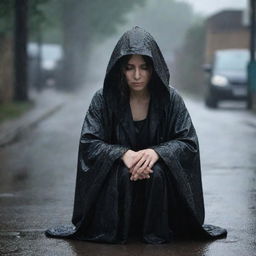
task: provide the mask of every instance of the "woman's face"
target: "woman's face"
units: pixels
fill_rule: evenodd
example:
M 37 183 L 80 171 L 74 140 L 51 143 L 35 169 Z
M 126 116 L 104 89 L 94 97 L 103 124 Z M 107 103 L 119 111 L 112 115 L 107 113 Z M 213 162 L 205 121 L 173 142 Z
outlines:
M 133 91 L 142 91 L 146 89 L 149 82 L 151 78 L 152 71 L 152 67 L 148 66 L 147 64 L 141 55 L 132 55 L 128 62 L 123 69 L 123 72 L 125 76 L 129 89 Z

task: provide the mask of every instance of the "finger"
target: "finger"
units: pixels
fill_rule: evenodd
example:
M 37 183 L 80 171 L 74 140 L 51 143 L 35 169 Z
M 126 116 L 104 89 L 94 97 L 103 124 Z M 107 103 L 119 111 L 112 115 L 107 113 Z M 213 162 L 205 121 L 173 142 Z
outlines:
M 146 178 L 145 174 L 140 174 L 142 175 L 138 175 L 138 179 L 141 180 L 145 179 Z
M 134 167 L 130 169 L 130 172 L 133 176 L 136 172 Z
M 150 175 L 148 174 L 143 173 L 145 174 L 142 175 L 143 179 L 149 179 L 150 177 Z
M 148 166 L 151 168 L 152 168 L 157 161 L 156 159 L 151 159 L 151 160 Z
M 135 162 L 134 166 L 138 163 L 145 154 L 144 151 L 138 151 L 136 157 L 134 159 L 134 164 Z
M 135 172 L 137 172 L 139 168 L 141 168 L 144 163 L 147 159 L 143 156 L 135 166 L 134 169 Z
M 143 174 L 142 176 L 139 176 L 138 178 L 139 180 L 143 180 L 144 178 Z
M 144 178 L 145 176 L 145 179 L 149 179 L 150 177 L 150 175 L 149 174 L 145 174 Z
M 143 170 L 147 168 L 150 162 L 150 161 L 151 160 L 147 159 L 140 168 L 140 169 L 144 169 Z
M 154 163 L 153 161 L 150 161 L 148 165 L 149 168 L 151 169 L 153 167 Z
M 136 167 L 136 166 L 132 168 L 131 172 L 133 175 L 138 174 L 145 173 L 146 175 L 153 172 L 149 167 L 148 169 L 148 165 L 150 161 L 151 160 L 146 160 L 141 167 L 137 168 Z
M 138 178 L 138 174 L 135 174 L 134 177 L 135 182 Z
M 134 167 L 137 168 L 141 166 L 146 160 L 146 157 L 143 155 Z
M 134 178 L 135 182 L 137 180 L 142 180 L 146 178 L 147 177 L 147 173 L 146 175 L 144 174 L 137 174 Z
M 147 167 L 143 169 L 141 167 L 136 173 L 136 175 L 141 176 L 143 176 L 143 178 L 146 178 L 149 174 L 153 172 L 152 170 Z
M 153 170 L 151 168 L 147 167 L 146 170 L 147 173 L 150 174 L 148 173 L 153 173 Z
M 145 179 L 149 179 L 150 177 L 150 175 L 148 174 L 144 176 Z
M 145 169 L 140 172 L 141 173 L 148 174 L 153 173 L 152 169 L 151 169 L 148 167 L 145 168 Z
M 149 174 L 152 173 L 151 169 L 147 168 L 146 168 L 140 172 L 135 173 L 139 176 L 138 177 L 144 178 L 142 179 L 146 179 L 149 178 Z
M 132 160 L 132 163 L 128 166 L 127 166 L 130 170 L 135 167 L 135 166 L 137 163 L 137 161 Z
M 146 167 L 148 166 L 139 168 L 137 172 L 136 173 L 140 175 L 141 174 L 148 174 L 149 172 L 147 168 L 149 167 Z
M 135 166 L 131 168 L 130 168 L 129 172 L 133 174 L 135 174 L 136 173 Z

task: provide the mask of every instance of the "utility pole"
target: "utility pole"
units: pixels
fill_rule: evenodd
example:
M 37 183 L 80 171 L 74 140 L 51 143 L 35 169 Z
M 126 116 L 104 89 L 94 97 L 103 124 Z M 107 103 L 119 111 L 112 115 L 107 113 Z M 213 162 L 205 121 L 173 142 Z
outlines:
M 27 25 L 27 20 L 28 0 L 15 0 L 15 24 L 14 47 L 14 70 L 15 74 L 14 89 L 14 99 L 18 101 L 24 101 L 28 100 L 27 76 L 27 30 L 28 32 Z
M 256 69 L 255 52 L 255 48 L 256 20 L 256 0 L 250 0 L 250 26 L 250 61 L 248 67 L 248 91 L 247 108 L 250 109 L 252 108 L 253 104 L 253 95 L 256 91 Z

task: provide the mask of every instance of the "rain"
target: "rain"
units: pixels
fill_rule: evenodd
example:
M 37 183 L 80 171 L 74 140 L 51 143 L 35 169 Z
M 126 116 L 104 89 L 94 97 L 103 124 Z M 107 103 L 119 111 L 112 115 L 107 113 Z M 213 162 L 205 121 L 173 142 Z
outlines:
M 192 255 L 196 256 L 235 255 L 255 255 L 256 247 L 255 235 L 256 231 L 256 108 L 255 15 L 256 9 L 254 0 L 227 0 L 211 2 L 200 0 L 147 0 L 135 1 L 107 0 L 80 0 L 1 0 L 0 6 L 0 255 L 116 255 L 120 256 L 133 255 Z M 154 37 L 164 57 L 170 72 L 170 85 L 178 91 L 183 98 L 196 130 L 199 139 L 206 222 L 226 228 L 229 233 L 226 238 L 213 241 L 183 240 L 161 245 L 145 244 L 133 239 L 126 244 L 101 244 L 65 239 L 50 239 L 45 236 L 44 231 L 51 226 L 62 225 L 71 223 L 74 200 L 78 147 L 81 130 L 85 115 L 94 93 L 103 86 L 107 65 L 114 47 L 123 33 L 135 26 L 142 27 Z

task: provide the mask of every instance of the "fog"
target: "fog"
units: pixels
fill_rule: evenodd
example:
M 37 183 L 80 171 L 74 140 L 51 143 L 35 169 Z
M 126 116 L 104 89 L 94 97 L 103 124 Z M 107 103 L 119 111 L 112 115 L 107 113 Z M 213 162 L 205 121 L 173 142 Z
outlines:
M 255 131 L 256 127 L 255 110 L 248 109 L 249 92 L 254 92 L 247 82 L 250 38 L 249 27 L 242 22 L 246 0 L 230 0 L 212 1 L 202 0 L 88 0 L 9 0 L 0 2 L 0 223 L 0 255 L 98 255 L 124 256 L 131 255 L 184 256 L 255 255 L 256 213 L 255 197 L 256 177 Z M 75 191 L 77 163 L 86 166 L 84 161 L 77 162 L 81 129 L 93 95 L 103 84 L 106 70 L 112 51 L 122 34 L 135 26 L 143 27 L 154 37 L 162 52 L 170 71 L 170 86 L 174 87 L 184 100 L 189 115 L 182 111 L 179 118 L 175 115 L 170 117 L 182 129 L 167 139 L 170 146 L 170 154 L 175 162 L 174 167 L 170 164 L 169 172 L 180 170 L 192 178 L 189 164 L 176 161 L 186 150 L 172 151 L 173 138 L 189 148 L 188 158 L 199 152 L 189 133 L 187 138 L 182 137 L 187 131 L 180 120 L 187 118 L 193 137 L 195 128 L 199 143 L 201 167 L 206 218 L 204 223 L 218 225 L 228 230 L 228 237 L 218 241 L 174 240 L 170 244 L 154 246 L 131 240 L 125 245 L 91 243 L 83 241 L 47 238 L 44 233 L 46 229 L 62 224 L 66 225 L 71 223 Z M 109 174 L 115 174 L 115 182 L 120 176 L 110 170 L 104 171 L 104 178 L 98 178 L 102 168 L 85 168 L 81 181 L 92 171 L 96 178 L 91 180 L 96 190 L 84 189 L 93 194 L 100 187 L 98 181 L 107 180 Z M 106 126 L 102 133 L 94 129 L 94 120 L 88 126 L 91 131 L 87 139 L 104 144 L 113 143 L 105 134 Z M 14 98 L 17 88 L 28 94 L 29 98 Z M 102 157 L 88 161 L 88 165 L 101 166 Z M 23 30 L 18 32 L 15 25 L 18 20 Z M 90 116 L 98 122 L 100 113 Z M 117 192 L 111 187 L 108 191 L 112 196 Z M 100 147 L 95 146 L 96 153 L 101 154 Z M 167 178 L 176 186 L 175 179 Z M 89 200 L 88 205 L 97 205 Z M 102 151 L 109 153 L 106 146 Z M 112 122 L 119 124 L 120 120 Z M 164 125 L 159 121 L 159 127 Z M 188 192 L 192 191 L 188 185 Z
M 181 2 L 186 2 L 191 4 L 192 5 L 195 12 L 198 13 L 202 14 L 204 16 L 208 16 L 221 10 L 226 9 L 245 9 L 247 5 L 248 1 L 249 0 L 220 0 L 214 1 L 196 0 L 177 0 Z
M 195 16 L 190 5 L 186 3 L 177 3 L 173 1 L 164 0 L 160 2 L 157 2 L 153 0 L 147 0 L 143 6 L 136 6 L 124 16 L 125 23 L 117 26 L 116 33 L 108 37 L 101 43 L 95 43 L 90 59 L 90 66 L 91 68 L 89 74 L 92 74 L 96 72 L 98 78 L 104 76 L 106 67 L 112 51 L 113 51 L 115 45 L 123 33 L 128 30 L 137 25 L 147 30 L 154 37 L 158 44 L 170 69 L 173 70 L 172 66 L 174 59 L 174 53 L 183 43 L 185 34 L 190 25 L 199 18 L 201 17 Z M 96 63 L 99 62 L 99 58 L 101 58 L 100 65 Z M 96 70 L 93 68 L 97 66 Z

